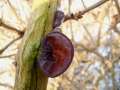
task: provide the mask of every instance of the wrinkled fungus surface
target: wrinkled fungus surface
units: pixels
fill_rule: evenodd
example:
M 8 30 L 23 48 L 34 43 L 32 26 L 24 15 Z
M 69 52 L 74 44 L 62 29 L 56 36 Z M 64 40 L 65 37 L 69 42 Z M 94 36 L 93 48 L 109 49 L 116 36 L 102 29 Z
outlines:
M 63 34 L 59 32 L 52 32 L 48 34 L 44 39 L 42 43 L 42 51 L 39 58 L 38 59 L 38 63 L 41 69 L 47 76 L 51 77 L 55 77 L 63 73 L 69 66 L 70 65 L 73 58 L 74 52 L 73 46 L 70 40 Z

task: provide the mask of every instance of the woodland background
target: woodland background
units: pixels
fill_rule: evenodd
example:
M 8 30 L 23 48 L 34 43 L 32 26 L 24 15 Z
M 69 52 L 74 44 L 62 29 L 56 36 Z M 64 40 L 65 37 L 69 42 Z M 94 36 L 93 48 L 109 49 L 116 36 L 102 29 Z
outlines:
M 74 46 L 75 52 L 73 61 L 69 68 L 64 74 L 59 77 L 55 78 L 50 78 L 49 81 L 48 86 L 48 90 L 120 90 L 120 22 L 120 8 L 119 3 L 120 5 L 120 0 L 61 0 L 61 4 L 58 7 L 58 9 L 64 11 L 65 15 L 68 15 L 72 13 L 75 14 L 79 12 L 80 10 L 82 13 L 82 18 L 76 19 L 78 20 L 72 19 L 70 19 L 62 23 L 61 28 L 63 33 L 69 37 L 72 41 Z M 0 0 L 0 90 L 12 90 L 14 86 L 15 79 L 16 63 L 15 58 L 23 36 L 27 26 L 31 20 L 30 18 L 32 14 L 31 6 L 32 4 L 32 0 Z

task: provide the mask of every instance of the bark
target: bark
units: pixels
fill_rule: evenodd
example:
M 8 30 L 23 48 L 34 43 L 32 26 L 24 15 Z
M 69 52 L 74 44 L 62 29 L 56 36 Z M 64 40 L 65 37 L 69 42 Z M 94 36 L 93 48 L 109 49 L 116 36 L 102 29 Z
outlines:
M 49 32 L 52 30 L 52 25 L 54 14 L 54 13 L 56 10 L 57 4 L 58 6 L 58 1 L 56 0 L 35 0 L 34 2 L 33 9 L 35 12 L 34 16 L 33 14 L 32 22 L 30 19 L 31 24 L 29 24 L 28 29 L 27 29 L 23 38 L 23 40 L 20 46 L 20 49 L 18 53 L 17 60 L 17 65 L 16 78 L 14 90 L 46 90 L 47 86 L 48 77 L 44 75 L 44 74 L 36 64 L 37 56 L 38 53 L 40 48 L 42 49 L 41 46 L 41 41 L 44 36 Z

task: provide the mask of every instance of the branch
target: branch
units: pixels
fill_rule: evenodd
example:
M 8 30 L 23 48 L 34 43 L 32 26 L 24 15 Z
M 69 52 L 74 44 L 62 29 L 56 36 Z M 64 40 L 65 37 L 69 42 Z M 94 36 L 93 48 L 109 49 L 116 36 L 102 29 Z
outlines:
M 84 0 L 81 0 L 82 3 L 84 8 L 86 9 L 87 8 L 84 2 Z
M 14 4 L 13 6 L 10 0 L 7 0 L 10 7 L 13 12 L 18 20 L 21 22 L 22 22 L 22 21 L 17 13 L 18 10 L 14 7 Z M 17 4 L 17 3 L 16 2 L 16 4 Z
M 8 43 L 5 47 L 0 50 L 0 54 L 1 54 L 11 45 L 16 41 L 20 39 L 20 38 L 24 35 L 20 36 Z
M 19 30 L 13 27 L 6 24 L 1 21 L 0 26 L 2 26 L 12 31 L 14 31 L 20 35 L 23 35 L 24 34 L 24 30 L 22 31 Z
M 0 56 L 0 58 L 7 58 L 17 55 L 15 54 L 12 54 L 8 55 Z
M 34 20 L 29 28 L 29 30 L 27 30 L 22 42 L 21 47 L 20 47 L 17 59 L 17 70 L 15 84 L 14 90 L 46 90 L 47 88 L 48 77 L 44 74 L 38 66 L 37 63 L 37 57 L 39 53 L 41 53 L 42 52 L 38 49 L 41 49 L 41 42 L 43 39 L 43 37 L 53 29 L 52 24 L 53 26 L 53 22 L 54 14 L 58 5 L 58 0 L 33 0 L 32 10 L 36 12 L 35 13 L 36 16 L 32 17 L 34 18 Z M 37 2 L 37 6 L 36 4 Z
M 90 7 L 82 11 L 80 11 L 77 13 L 73 14 L 73 13 L 69 15 L 66 15 L 64 19 L 64 22 L 68 20 L 73 19 L 77 20 L 83 17 L 81 16 L 88 12 L 103 4 L 107 2 L 108 1 L 110 0 L 103 0 L 98 2 L 97 3 Z
M 116 7 L 119 15 L 120 15 L 120 9 L 118 0 L 114 0 L 115 4 Z
M 96 46 L 95 48 L 91 48 L 87 47 L 86 46 L 82 44 L 78 44 L 79 46 L 85 50 L 85 51 L 90 52 L 94 54 L 99 57 L 102 61 L 103 63 L 105 59 L 101 54 L 96 51 Z
M 120 15 L 117 14 L 117 15 L 112 16 L 111 24 L 109 30 L 113 30 L 115 32 L 119 35 L 120 35 L 120 32 L 116 26 L 120 21 L 119 15 L 120 17 Z
M 93 44 L 96 45 L 94 40 L 91 34 L 85 25 L 82 24 L 83 27 L 90 39 Z
M 0 86 L 9 87 L 7 88 L 13 89 L 13 86 L 9 85 L 10 84 L 0 83 Z
M 120 60 L 120 56 L 116 57 L 118 58 L 113 59 L 112 63 L 114 64 L 119 62 Z

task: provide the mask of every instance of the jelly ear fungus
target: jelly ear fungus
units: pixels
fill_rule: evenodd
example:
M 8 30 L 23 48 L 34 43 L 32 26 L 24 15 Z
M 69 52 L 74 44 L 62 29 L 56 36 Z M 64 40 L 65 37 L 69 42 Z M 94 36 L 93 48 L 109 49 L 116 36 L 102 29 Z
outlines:
M 56 32 L 52 32 L 48 34 L 44 39 L 42 45 L 42 49 L 40 57 L 38 57 L 38 64 L 42 71 L 49 77 L 55 77 L 61 74 L 68 68 L 71 63 L 73 58 L 74 52 L 73 46 L 71 42 L 66 36 L 61 33 Z
M 46 76 L 54 78 L 52 77 L 55 77 L 61 75 L 70 65 L 72 61 L 74 54 L 74 49 L 72 43 L 65 35 L 60 32 L 56 31 L 53 30 L 53 31 L 47 34 L 46 37 L 43 38 L 41 46 L 43 46 L 40 48 L 42 48 L 38 56 L 38 58 L 37 63 L 40 68 L 44 73 Z M 55 27 L 59 26 L 58 22 L 55 26 Z M 63 17 L 62 14 L 61 17 Z

